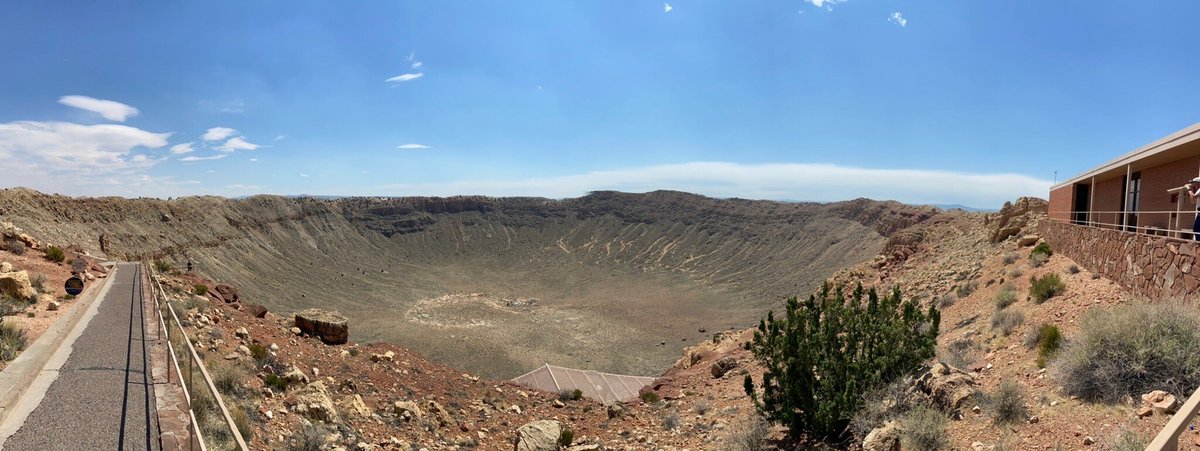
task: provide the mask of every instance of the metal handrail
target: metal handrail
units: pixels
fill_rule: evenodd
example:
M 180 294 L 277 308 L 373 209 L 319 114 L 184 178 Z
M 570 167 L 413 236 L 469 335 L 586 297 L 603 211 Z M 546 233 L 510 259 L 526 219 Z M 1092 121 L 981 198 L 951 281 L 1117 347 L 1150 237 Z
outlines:
M 1053 210 L 1048 212 L 1048 218 L 1051 222 L 1066 223 L 1089 227 L 1107 229 L 1161 237 L 1182 241 L 1193 241 L 1189 238 L 1193 233 L 1192 229 L 1181 227 L 1181 221 L 1187 213 L 1197 213 L 1191 210 L 1161 211 L 1143 211 L 1131 210 L 1109 211 L 1083 211 Z M 1113 222 L 1107 222 L 1092 220 L 1094 215 L 1116 214 L 1118 219 L 1126 215 L 1136 215 L 1145 219 L 1147 215 L 1170 214 L 1167 226 L 1148 226 L 1126 225 Z M 1075 219 L 1081 214 L 1089 215 L 1087 220 Z
M 1195 417 L 1200 410 L 1200 388 L 1198 388 L 1169 420 L 1163 429 L 1147 447 L 1146 451 L 1177 450 L 1179 447 L 1179 436 L 1187 430 L 1193 417 Z
M 175 374 L 179 377 L 178 381 L 184 395 L 185 400 L 188 404 L 188 412 L 189 418 L 188 431 L 191 435 L 188 440 L 189 451 L 195 448 L 192 444 L 198 444 L 201 451 L 207 451 L 207 447 L 201 436 L 192 407 L 191 394 L 187 384 L 182 381 L 182 370 L 176 357 L 174 346 L 171 340 L 170 330 L 162 314 L 162 305 L 159 301 L 160 296 L 165 297 L 162 287 L 154 277 L 150 269 L 146 267 L 146 273 L 151 281 L 152 295 L 160 325 L 166 339 L 169 359 L 175 370 Z M 171 373 L 168 369 L 167 375 L 169 383 Z
M 205 385 L 215 401 L 237 445 L 239 450 L 250 450 L 237 427 L 231 415 L 204 364 L 203 360 L 196 351 L 192 344 L 191 339 L 182 325 L 173 307 L 165 298 L 165 293 L 157 279 L 152 277 L 158 288 L 158 293 L 164 298 L 161 304 L 168 311 L 170 320 L 178 330 L 188 351 L 189 362 L 189 373 L 188 382 L 192 383 L 193 368 L 198 368 Z M 189 413 L 195 434 L 202 437 L 199 427 L 195 425 L 196 419 L 194 409 L 192 409 L 192 391 L 185 388 L 185 393 L 189 406 Z M 206 448 L 202 440 L 200 440 L 202 450 Z M 181 377 L 181 385 L 186 386 Z M 176 363 L 177 372 L 179 367 Z

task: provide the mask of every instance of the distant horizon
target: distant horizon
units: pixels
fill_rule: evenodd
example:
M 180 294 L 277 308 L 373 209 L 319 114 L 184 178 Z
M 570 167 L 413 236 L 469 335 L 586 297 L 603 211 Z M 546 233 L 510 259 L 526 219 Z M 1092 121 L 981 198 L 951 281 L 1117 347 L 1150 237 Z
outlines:
M 76 198 L 95 198 L 114 197 L 126 199 L 148 198 L 162 200 L 168 200 L 192 197 L 217 197 L 236 200 L 260 196 L 271 196 L 289 198 L 310 198 L 324 200 L 332 200 L 348 198 L 390 198 L 394 199 L 411 198 L 432 198 L 445 199 L 459 197 L 481 197 L 494 199 L 517 198 L 526 198 L 556 200 L 576 199 L 607 192 L 642 195 L 658 192 L 673 192 L 721 200 L 740 200 L 788 203 L 813 203 L 824 204 L 855 201 L 861 199 L 879 202 L 896 202 L 904 205 L 933 207 L 945 210 L 960 209 L 971 212 L 988 212 L 999 211 L 1003 204 L 993 207 L 984 207 L 945 203 L 910 203 L 893 199 L 862 197 L 839 199 L 822 201 L 797 199 L 777 199 L 709 196 L 691 192 L 665 189 L 640 192 L 612 190 L 601 190 L 591 191 L 578 196 L 558 197 L 536 196 L 496 196 L 469 193 L 446 195 L 369 195 L 357 194 L 335 195 L 304 193 L 281 194 L 273 193 L 254 193 L 236 196 L 227 196 L 212 194 L 199 194 L 158 197 L 154 196 L 90 195 L 74 195 L 42 191 L 33 188 L 21 186 L 2 187 L 0 190 L 12 189 L 33 191 L 45 195 L 58 195 Z M 1017 201 L 1017 197 L 1004 202 Z
M 721 197 L 831 200 L 862 197 L 895 199 L 910 204 L 997 205 L 1020 196 L 1046 196 L 1054 183 L 1199 121 L 1200 92 L 1192 87 L 1200 62 L 1189 58 L 1192 24 L 1200 3 L 1174 0 L 1137 5 L 1048 3 L 827 0 L 741 2 L 437 2 L 337 3 L 313 2 L 219 2 L 126 8 L 55 1 L 9 5 L 0 19 L 0 38 L 21 44 L 0 48 L 0 56 L 13 70 L 0 71 L 0 183 L 74 195 L 174 196 L 317 192 L 333 195 L 449 195 L 468 191 L 493 196 L 573 197 L 592 190 L 644 191 L 670 189 Z

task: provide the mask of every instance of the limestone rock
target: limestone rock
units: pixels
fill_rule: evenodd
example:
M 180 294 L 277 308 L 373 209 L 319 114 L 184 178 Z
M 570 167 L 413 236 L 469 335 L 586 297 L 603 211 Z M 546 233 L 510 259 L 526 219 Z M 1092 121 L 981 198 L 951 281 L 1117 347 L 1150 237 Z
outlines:
M 558 446 L 559 438 L 562 432 L 562 426 L 558 421 L 550 420 L 540 420 L 528 423 L 517 429 L 516 447 L 515 451 L 558 451 Z
M 295 314 L 295 326 L 307 334 L 320 337 L 323 341 L 329 344 L 345 344 L 348 340 L 348 321 L 346 317 L 336 312 L 317 309 L 308 309 Z
M 245 310 L 249 313 L 256 318 L 264 318 L 269 310 L 263 306 L 256 304 L 245 304 Z
M 1173 413 L 1177 410 L 1178 404 L 1176 397 L 1162 390 L 1156 390 L 1142 395 L 1143 406 L 1151 408 L 1155 414 L 1169 414 Z
M 392 362 L 394 358 L 395 353 L 392 351 L 388 351 L 383 354 L 372 354 L 370 358 L 371 362 Z
M 295 407 L 296 412 L 301 415 L 309 418 L 331 423 L 336 423 L 340 421 L 340 417 L 333 402 L 329 397 L 327 390 L 322 382 L 316 381 L 308 385 L 297 394 L 297 403 Z
M 13 267 L 10 271 L 0 272 L 0 295 L 6 295 L 23 300 L 35 300 L 38 293 L 32 286 L 27 272 L 23 270 L 16 270 Z
M 1020 238 L 1017 242 L 1018 246 L 1023 247 L 1033 246 L 1035 244 L 1041 239 L 1038 235 L 1025 235 Z
M 39 243 L 31 236 L 27 234 L 20 228 L 9 222 L 0 222 L 0 241 L 4 238 L 14 238 L 26 245 L 27 248 L 32 249 L 39 249 Z
M 235 337 L 240 338 L 246 339 L 249 338 L 249 333 L 246 328 L 242 327 L 238 327 L 235 331 Z
M 369 407 L 365 403 L 360 394 L 354 394 L 354 395 L 343 398 L 339 404 L 342 410 L 342 412 L 348 416 L 360 418 L 370 418 L 373 413 Z
M 295 383 L 300 383 L 307 384 L 309 380 L 307 376 L 298 368 L 293 366 L 283 373 L 280 377 L 290 382 Z
M 973 375 L 951 367 L 943 363 L 936 363 L 918 379 L 917 385 L 920 390 L 930 397 L 932 401 L 944 409 L 951 411 L 957 411 L 964 407 L 965 403 L 973 398 L 978 392 L 978 383 Z
M 874 429 L 866 436 L 862 445 L 864 451 L 899 451 L 901 431 L 896 421 L 889 421 L 882 426 Z
M 429 400 L 426 405 L 427 410 L 437 421 L 440 426 L 444 427 L 453 425 L 455 423 L 452 415 L 437 402 L 433 400 Z
M 406 420 L 418 419 L 423 417 L 423 413 L 419 406 L 415 403 L 410 401 L 396 401 L 393 406 L 395 414 Z

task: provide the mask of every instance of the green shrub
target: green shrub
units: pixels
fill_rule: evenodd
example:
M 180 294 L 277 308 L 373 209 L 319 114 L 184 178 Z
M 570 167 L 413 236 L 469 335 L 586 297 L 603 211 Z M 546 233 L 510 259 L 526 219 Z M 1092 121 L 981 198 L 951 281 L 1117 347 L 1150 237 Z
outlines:
M 1127 396 L 1137 399 L 1141 394 L 1156 390 L 1184 394 L 1192 392 L 1200 383 L 1200 311 L 1191 305 L 1166 301 L 1152 304 L 1125 304 L 1106 309 L 1092 309 L 1081 322 L 1079 334 L 1059 350 L 1051 373 L 1067 393 L 1086 401 L 1116 403 Z
M 933 451 L 945 449 L 950 449 L 951 445 L 945 430 L 949 421 L 946 415 L 939 411 L 922 404 L 904 414 L 901 420 L 901 438 L 902 448 L 906 450 L 927 451 Z
M 663 428 L 668 431 L 672 431 L 678 429 L 681 424 L 681 418 L 677 412 L 672 411 L 665 416 L 663 420 Z
M 253 439 L 254 433 L 249 417 L 246 412 L 246 408 L 241 406 L 234 406 L 231 413 L 234 424 L 245 441 L 249 443 Z
M 583 394 L 581 390 L 579 389 L 574 389 L 571 394 L 571 400 L 578 401 L 582 399 L 583 398 Z
M 206 295 L 208 290 L 207 286 L 202 284 L 195 284 L 193 287 L 193 293 L 197 295 L 202 296 Z
M 941 360 L 945 363 L 955 368 L 966 369 L 975 363 L 980 349 L 979 345 L 971 339 L 960 339 L 950 343 L 946 348 L 946 352 L 941 356 Z
M 25 330 L 14 324 L 8 322 L 4 322 L 0 324 L 0 360 L 6 361 L 10 361 L 16 358 L 19 353 L 27 347 L 27 336 Z
M 995 330 L 999 331 L 1003 336 L 1008 336 L 1019 326 L 1023 323 L 1024 317 L 1020 311 L 1006 309 L 995 311 L 991 319 L 991 327 Z
M 60 248 L 56 246 L 52 245 L 45 250 L 45 254 L 46 258 L 50 260 L 55 262 L 60 263 L 64 261 L 66 257 L 64 251 Z
M 171 265 L 169 262 L 162 260 L 155 260 L 155 269 L 160 273 L 168 273 L 171 269 Z
M 941 313 L 933 305 L 924 313 L 913 300 L 902 301 L 898 286 L 890 295 L 880 298 L 873 289 L 866 294 L 859 285 L 848 299 L 840 289 L 833 292 L 827 283 L 820 292 L 802 303 L 795 298 L 788 299 L 785 315 L 777 320 L 771 312 L 761 321 L 749 348 L 764 370 L 760 396 L 751 376 L 746 374 L 743 387 L 755 404 L 769 419 L 787 426 L 792 436 L 834 437 L 843 433 L 863 402 L 861 394 L 915 372 L 923 362 L 934 356 Z
M 325 433 L 319 427 L 309 424 L 305 424 L 301 429 L 294 432 L 287 442 L 287 451 L 321 451 L 325 442 Z
M 1023 271 L 1019 268 L 1014 268 L 1009 272 L 1009 276 L 1015 279 L 1016 278 L 1020 277 L 1023 275 Z
M 27 248 L 23 241 L 11 237 L 4 240 L 3 249 L 8 251 L 16 255 L 22 255 L 26 252 Z
M 571 446 L 573 443 L 574 438 L 574 434 L 573 430 L 569 427 L 562 427 L 558 441 L 559 448 L 565 448 Z
M 259 343 L 251 343 L 248 347 L 251 353 L 251 357 L 255 360 L 256 364 L 260 366 L 268 361 L 271 356 L 269 351 L 266 347 Z
M 951 293 L 947 293 L 939 298 L 936 304 L 939 309 L 944 309 L 947 307 L 951 306 L 955 303 L 957 299 L 955 295 Z
M 1053 251 L 1048 243 L 1043 241 L 1037 244 L 1031 252 L 1031 256 L 1035 254 L 1042 254 L 1048 257 L 1053 255 Z
M 236 366 L 230 366 L 214 362 L 208 364 L 209 368 L 209 372 L 214 384 L 220 393 L 226 396 L 236 398 L 240 398 L 244 396 L 246 392 L 245 381 L 246 373 Z
M 1003 310 L 1017 301 L 1017 290 L 1012 284 L 1006 283 L 1001 286 L 995 297 L 995 305 L 997 310 Z
M 1029 415 L 1028 409 L 1025 405 L 1025 396 L 1024 391 L 1020 384 L 1012 380 L 1002 380 L 994 393 L 990 395 L 988 402 L 993 412 L 995 422 L 999 424 L 1010 424 L 1025 421 Z
M 263 379 L 265 385 L 277 392 L 284 392 L 288 389 L 289 381 L 274 374 L 267 373 Z
M 651 391 L 647 391 L 640 393 L 639 397 L 644 403 L 649 404 L 654 404 L 660 402 L 660 398 L 659 395 Z
M 1049 359 L 1058 351 L 1062 341 L 1062 335 L 1058 328 L 1053 325 L 1045 324 L 1041 326 L 1038 350 L 1037 364 L 1039 368 L 1044 368 Z
M 1066 286 L 1057 273 L 1049 273 L 1041 277 L 1031 276 L 1031 284 L 1029 293 L 1035 302 L 1039 304 L 1059 294 L 1065 292 Z
M 1139 435 L 1137 431 L 1129 428 L 1122 428 L 1111 440 L 1109 448 L 1114 451 L 1144 451 L 1149 445 L 1149 441 Z
M 960 285 L 956 289 L 956 294 L 959 299 L 964 298 L 970 296 L 978 287 L 978 282 L 973 280 Z

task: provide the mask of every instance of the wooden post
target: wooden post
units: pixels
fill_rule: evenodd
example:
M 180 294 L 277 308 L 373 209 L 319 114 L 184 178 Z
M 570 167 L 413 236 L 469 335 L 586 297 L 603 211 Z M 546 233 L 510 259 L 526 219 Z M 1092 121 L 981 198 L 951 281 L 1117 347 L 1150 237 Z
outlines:
M 1130 197 L 1131 179 L 1131 164 L 1127 164 L 1126 167 L 1127 170 L 1126 175 L 1126 183 L 1124 189 L 1124 193 L 1121 197 L 1126 201 L 1121 206 L 1120 211 L 1122 212 L 1120 221 L 1121 229 L 1124 230 L 1128 225 L 1129 216 L 1128 207 L 1131 201 Z

